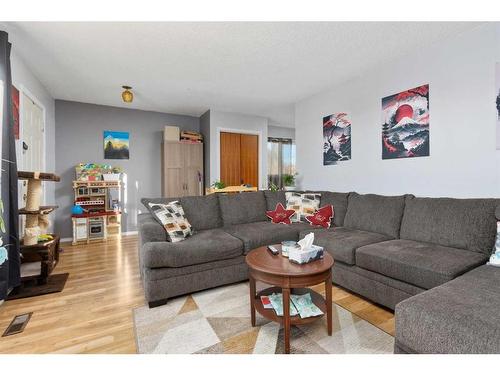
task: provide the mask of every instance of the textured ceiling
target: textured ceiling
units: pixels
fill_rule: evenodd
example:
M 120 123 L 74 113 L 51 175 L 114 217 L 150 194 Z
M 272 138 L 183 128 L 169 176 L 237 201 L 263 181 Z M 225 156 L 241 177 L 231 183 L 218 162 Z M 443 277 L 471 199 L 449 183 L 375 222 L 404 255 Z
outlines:
M 424 46 L 476 27 L 477 23 L 372 22 L 346 23 L 342 22 L 320 23 L 186 23 L 80 23 L 16 22 L 7 24 L 15 50 L 45 85 L 54 98 L 84 102 L 200 116 L 207 108 L 265 116 L 275 123 L 292 126 L 294 122 L 293 103 L 337 84 L 356 77 L 374 66 L 415 51 Z M 121 102 L 120 87 L 124 83 L 134 87 L 135 99 L 131 106 Z

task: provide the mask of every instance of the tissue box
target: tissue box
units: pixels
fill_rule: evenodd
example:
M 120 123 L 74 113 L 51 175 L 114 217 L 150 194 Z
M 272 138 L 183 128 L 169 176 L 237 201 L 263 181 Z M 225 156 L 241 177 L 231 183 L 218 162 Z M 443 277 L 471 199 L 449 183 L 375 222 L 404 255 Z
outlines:
M 323 247 L 315 245 L 310 246 L 312 247 L 302 250 L 300 248 L 296 249 L 290 249 L 288 256 L 291 262 L 299 264 L 303 264 L 311 262 L 317 260 L 322 259 L 324 255 L 324 251 Z

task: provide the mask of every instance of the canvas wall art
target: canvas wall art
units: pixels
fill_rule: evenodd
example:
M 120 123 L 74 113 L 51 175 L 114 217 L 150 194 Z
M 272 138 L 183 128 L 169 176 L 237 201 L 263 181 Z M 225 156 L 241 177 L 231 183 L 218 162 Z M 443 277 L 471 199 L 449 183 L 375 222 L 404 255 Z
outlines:
M 108 131 L 104 131 L 104 159 L 129 159 L 129 132 Z
M 14 136 L 16 140 L 20 140 L 20 124 L 19 120 L 20 98 L 19 90 L 13 85 L 12 86 L 12 108 L 14 132 Z
M 429 156 L 430 152 L 429 114 L 429 86 L 428 84 L 382 98 L 382 159 L 390 159 Z
M 348 118 L 347 113 L 337 113 L 323 117 L 323 138 L 324 142 L 323 157 L 323 165 L 335 165 L 337 162 L 351 159 L 351 122 Z
M 496 76 L 495 80 L 496 84 L 496 135 L 496 149 L 500 151 L 500 63 L 496 63 Z

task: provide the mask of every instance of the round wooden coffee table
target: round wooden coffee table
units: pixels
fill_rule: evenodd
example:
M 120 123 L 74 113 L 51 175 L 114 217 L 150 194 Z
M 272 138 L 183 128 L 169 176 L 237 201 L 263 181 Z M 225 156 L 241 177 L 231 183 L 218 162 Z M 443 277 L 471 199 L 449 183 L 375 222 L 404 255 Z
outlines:
M 251 324 L 255 327 L 255 311 L 259 312 L 262 316 L 270 320 L 278 322 L 284 326 L 285 353 L 290 353 L 290 326 L 310 323 L 322 317 L 321 316 L 305 318 L 298 316 L 290 316 L 290 293 L 302 295 L 309 292 L 313 301 L 327 316 L 327 329 L 328 335 L 332 336 L 332 268 L 334 260 L 326 251 L 323 259 L 301 265 L 290 262 L 288 258 L 281 255 L 272 255 L 265 246 L 250 251 L 246 257 L 246 262 L 249 267 L 251 318 Z M 278 316 L 273 309 L 264 309 L 260 296 L 282 292 L 283 300 L 283 316 Z M 318 293 L 305 287 L 319 284 L 325 282 L 326 300 Z M 256 293 L 256 280 L 274 286 Z M 281 245 L 274 245 L 277 249 L 281 250 Z

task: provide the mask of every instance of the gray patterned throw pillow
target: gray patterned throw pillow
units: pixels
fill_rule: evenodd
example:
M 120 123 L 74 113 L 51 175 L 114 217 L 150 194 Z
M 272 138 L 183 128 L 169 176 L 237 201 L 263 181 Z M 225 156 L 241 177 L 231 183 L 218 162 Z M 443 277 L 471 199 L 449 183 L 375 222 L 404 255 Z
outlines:
M 155 203 L 149 203 L 149 205 L 151 212 L 157 221 L 163 226 L 167 233 L 170 242 L 181 242 L 192 234 L 191 226 L 185 215 L 184 211 L 181 205 L 178 201 L 172 201 L 167 204 Z

